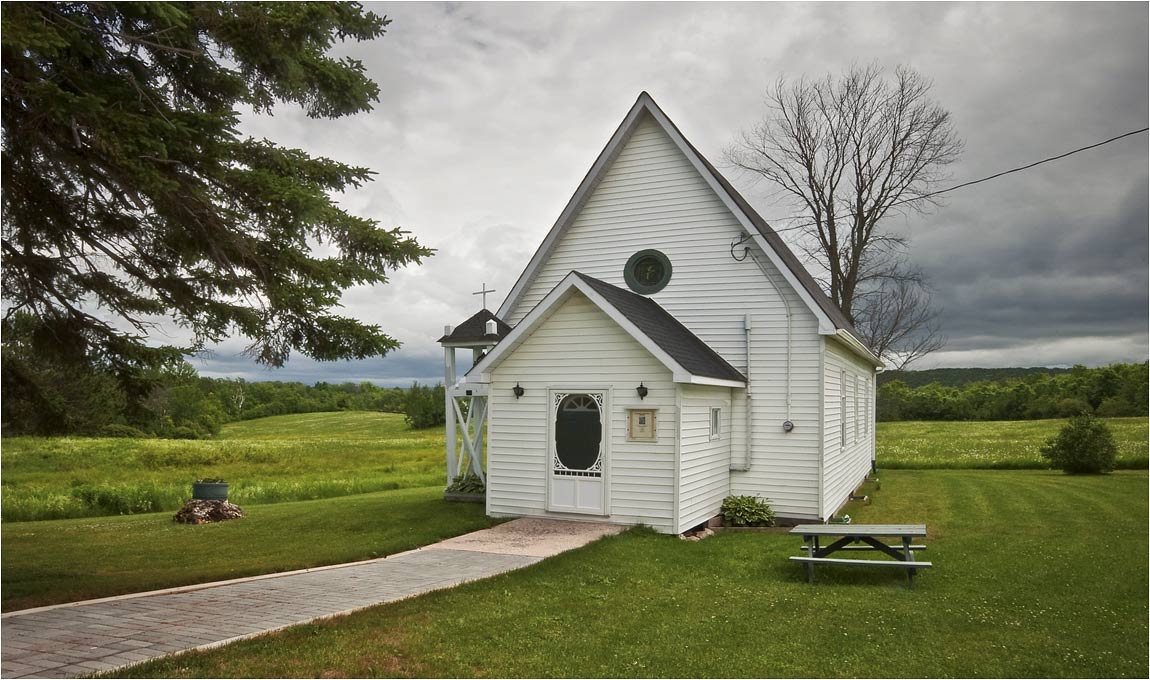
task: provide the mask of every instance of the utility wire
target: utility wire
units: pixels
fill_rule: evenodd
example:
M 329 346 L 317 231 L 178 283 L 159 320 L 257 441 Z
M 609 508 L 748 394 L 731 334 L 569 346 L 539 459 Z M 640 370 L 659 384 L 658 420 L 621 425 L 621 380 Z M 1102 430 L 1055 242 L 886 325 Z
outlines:
M 1088 150 L 1105 145 L 1136 134 L 1147 132 L 1150 128 L 1143 128 L 1125 133 L 1097 143 L 1075 149 L 1065 153 L 1040 160 L 1029 164 L 1004 171 L 982 178 L 967 182 L 926 194 L 905 199 L 892 203 L 889 207 L 897 206 L 902 204 L 925 199 L 962 188 L 985 182 L 1010 174 L 1023 171 L 1043 164 L 1051 162 Z M 786 220 L 805 218 L 809 219 L 810 215 L 795 215 L 777 219 Z M 775 231 L 788 231 L 799 227 L 785 227 Z
M 1094 144 L 1076 149 L 1062 154 L 1037 161 L 1028 165 L 1015 168 L 976 180 L 967 182 L 951 187 L 894 203 L 892 207 L 899 204 L 927 198 L 961 188 L 981 183 L 1009 174 L 1022 171 L 1078 153 L 1091 149 L 1140 133 L 1147 132 L 1150 128 L 1144 128 L 1137 130 L 1131 131 Z

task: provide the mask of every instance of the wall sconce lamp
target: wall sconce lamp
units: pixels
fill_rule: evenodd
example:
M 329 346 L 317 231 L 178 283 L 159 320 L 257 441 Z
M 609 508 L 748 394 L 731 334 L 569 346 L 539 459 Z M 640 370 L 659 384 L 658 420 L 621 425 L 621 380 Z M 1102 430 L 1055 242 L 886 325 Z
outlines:
M 645 399 L 649 392 L 648 388 L 646 388 L 642 382 L 636 389 L 638 395 L 641 400 Z
M 518 381 L 516 385 L 512 390 L 517 400 L 524 395 L 525 391 L 523 387 L 520 386 Z

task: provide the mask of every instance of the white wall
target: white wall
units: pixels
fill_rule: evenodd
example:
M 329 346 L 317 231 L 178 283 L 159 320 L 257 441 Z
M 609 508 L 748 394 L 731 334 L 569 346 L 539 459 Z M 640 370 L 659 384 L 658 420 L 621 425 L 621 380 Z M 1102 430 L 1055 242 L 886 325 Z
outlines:
M 731 389 L 681 384 L 680 417 L 681 456 L 679 470 L 680 483 L 678 532 L 686 531 L 718 514 L 723 499 L 730 494 L 731 430 Z M 714 440 L 711 435 L 711 408 L 721 408 L 720 434 Z
M 655 248 L 668 255 L 674 272 L 668 286 L 651 297 L 738 369 L 747 369 L 743 315 L 752 314 L 753 352 L 750 369 L 753 384 L 754 454 L 750 471 L 733 473 L 732 493 L 761 495 L 770 498 L 780 516 L 814 518 L 819 515 L 819 402 L 822 386 L 820 371 L 821 341 L 814 316 L 757 247 L 751 247 L 759 262 L 773 271 L 773 284 L 751 257 L 739 262 L 731 257 L 731 244 L 744 234 L 739 223 L 654 120 L 645 114 L 598 186 L 590 194 L 583 207 L 506 320 L 514 326 L 572 269 L 624 288 L 623 269 L 629 257 L 640 249 Z M 794 324 L 790 348 L 791 396 L 789 412 L 786 405 L 787 309 L 775 285 L 779 285 L 791 309 Z M 740 461 L 743 450 L 743 416 L 737 416 L 732 444 Z M 781 423 L 788 417 L 796 424 L 793 433 L 784 434 Z
M 491 417 L 488 434 L 488 513 L 494 515 L 545 515 L 550 446 L 548 440 L 548 389 L 609 388 L 610 451 L 606 463 L 610 521 L 629 524 L 644 523 L 664 532 L 674 532 L 674 488 L 677 422 L 675 388 L 668 370 L 580 293 L 574 293 L 520 347 L 492 371 L 490 390 Z M 657 409 L 658 442 L 627 442 L 627 408 Z M 647 398 L 640 400 L 635 389 L 641 382 L 650 389 Z M 516 400 L 511 390 L 517 382 L 526 390 L 523 397 Z M 603 521 L 601 516 L 571 515 L 575 518 Z
M 824 364 L 824 388 L 825 408 L 824 439 L 825 452 L 822 515 L 827 518 L 841 508 L 870 471 L 874 452 L 874 413 L 875 375 L 873 369 L 836 341 L 828 338 L 826 342 L 826 356 Z M 846 409 L 842 410 L 845 389 Z

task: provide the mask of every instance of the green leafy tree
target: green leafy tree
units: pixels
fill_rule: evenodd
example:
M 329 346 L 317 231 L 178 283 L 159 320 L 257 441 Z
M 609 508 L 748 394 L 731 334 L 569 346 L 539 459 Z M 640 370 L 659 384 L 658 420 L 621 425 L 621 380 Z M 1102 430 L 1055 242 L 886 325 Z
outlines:
M 1058 434 L 1048 440 L 1041 450 L 1041 455 L 1049 461 L 1052 466 L 1073 474 L 1094 474 L 1112 471 L 1115 467 L 1116 445 L 1112 434 L 1106 424 L 1089 413 L 1084 413 L 1070 419 Z
M 249 339 L 248 353 L 263 365 L 281 366 L 294 350 L 320 360 L 356 359 L 385 354 L 400 344 L 379 327 L 331 313 L 347 287 L 385 282 L 387 273 L 432 253 L 404 232 L 343 211 L 331 194 L 361 186 L 373 173 L 239 133 L 240 110 L 268 113 L 279 103 L 300 105 L 310 118 L 335 118 L 369 110 L 380 94 L 359 61 L 328 55 L 337 40 L 367 41 L 382 36 L 389 21 L 351 2 L 221 2 L 69 3 L 5 3 L 2 12 L 2 183 L 5 334 L 15 314 L 26 314 L 38 325 L 28 336 L 34 353 L 58 363 L 97 365 L 116 375 L 131 397 L 142 399 L 151 389 L 141 369 L 175 364 L 191 351 L 235 334 Z M 189 330 L 193 340 L 187 347 L 150 346 L 146 334 L 163 318 Z M 316 242 L 325 245 L 325 255 L 312 250 Z

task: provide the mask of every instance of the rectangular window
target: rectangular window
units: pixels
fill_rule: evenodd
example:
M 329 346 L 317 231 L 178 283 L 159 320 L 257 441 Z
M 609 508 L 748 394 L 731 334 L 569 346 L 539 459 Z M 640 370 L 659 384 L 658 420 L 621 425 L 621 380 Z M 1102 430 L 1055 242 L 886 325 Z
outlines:
M 852 388 L 854 402 L 853 409 L 853 416 L 854 424 L 852 429 L 853 441 L 857 444 L 859 437 L 859 430 L 860 426 L 859 422 L 860 416 L 859 385 L 860 379 L 855 375 L 852 381 Z
M 840 371 L 840 403 L 839 418 L 840 440 L 840 446 L 845 446 L 846 442 L 847 412 L 846 375 L 846 371 Z
M 719 439 L 721 435 L 721 423 L 722 419 L 720 407 L 713 407 L 710 411 L 710 437 L 712 440 Z

